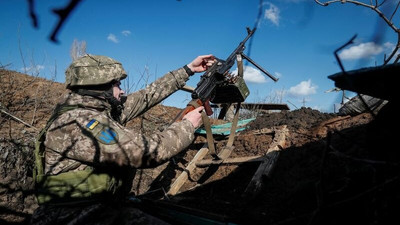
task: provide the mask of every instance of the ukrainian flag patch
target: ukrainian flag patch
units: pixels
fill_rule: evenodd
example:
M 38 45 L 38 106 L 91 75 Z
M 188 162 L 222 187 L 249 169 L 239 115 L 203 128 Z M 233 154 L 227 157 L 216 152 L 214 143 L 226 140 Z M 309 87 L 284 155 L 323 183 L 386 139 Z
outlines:
M 91 120 L 91 122 L 90 120 L 86 126 L 88 129 L 93 130 L 99 123 L 100 122 L 94 119 Z

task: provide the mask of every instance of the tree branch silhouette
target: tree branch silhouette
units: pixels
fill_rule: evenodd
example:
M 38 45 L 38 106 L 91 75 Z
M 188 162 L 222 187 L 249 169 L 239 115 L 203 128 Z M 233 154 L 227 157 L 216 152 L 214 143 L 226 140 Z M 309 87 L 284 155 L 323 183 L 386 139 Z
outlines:
M 50 40 L 56 43 L 58 43 L 58 41 L 56 37 L 60 29 L 70 14 L 75 8 L 81 0 L 70 0 L 69 4 L 64 8 L 62 9 L 53 9 L 52 12 L 59 16 L 59 20 L 52 33 L 50 37 Z
M 316 3 L 322 6 L 329 6 L 330 4 L 339 3 L 343 4 L 348 3 L 349 3 L 364 7 L 369 8 L 377 13 L 385 22 L 397 35 L 397 43 L 395 47 L 388 57 L 384 59 L 383 65 L 385 65 L 389 63 L 393 58 L 396 54 L 398 50 L 400 47 L 400 30 L 393 22 L 394 15 L 397 13 L 398 8 L 400 4 L 400 0 L 397 4 L 394 10 L 390 16 L 391 17 L 387 17 L 384 12 L 381 11 L 381 7 L 382 8 L 384 4 L 389 4 L 392 2 L 384 0 L 382 1 L 375 0 L 377 1 L 369 1 L 369 3 L 370 4 L 359 1 L 349 0 L 334 0 L 326 1 L 314 0 Z M 398 62 L 400 58 L 399 54 L 398 53 L 395 59 L 394 58 L 394 63 Z
M 53 9 L 52 12 L 56 14 L 59 18 L 58 22 L 55 27 L 51 33 L 50 38 L 51 41 L 55 43 L 59 43 L 58 39 L 57 41 L 57 36 L 61 28 L 64 24 L 70 14 L 82 0 L 70 0 L 68 4 L 65 8 Z M 28 4 L 29 11 L 29 15 L 32 21 L 32 25 L 34 28 L 38 28 L 39 24 L 37 16 L 34 9 L 35 1 L 36 0 L 27 0 Z

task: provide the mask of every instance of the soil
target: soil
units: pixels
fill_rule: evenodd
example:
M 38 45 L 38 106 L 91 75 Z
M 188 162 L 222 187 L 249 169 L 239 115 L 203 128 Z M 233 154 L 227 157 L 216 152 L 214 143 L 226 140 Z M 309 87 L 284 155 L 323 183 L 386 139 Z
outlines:
M 137 198 L 170 208 L 179 208 L 201 216 L 227 223 L 244 224 L 337 224 L 346 223 L 369 224 L 392 224 L 400 221 L 397 215 L 400 199 L 399 163 L 400 155 L 396 148 L 395 133 L 390 129 L 395 123 L 393 103 L 389 102 L 377 114 L 363 113 L 351 116 L 340 116 L 336 114 L 325 113 L 309 108 L 260 114 L 248 125 L 247 129 L 236 134 L 233 145 L 234 149 L 229 158 L 256 156 L 265 161 L 272 153 L 267 150 L 273 145 L 277 132 L 266 132 L 265 128 L 278 129 L 286 125 L 288 133 L 279 149 L 273 153 L 278 156 L 269 173 L 258 178 L 259 188 L 254 190 L 248 188 L 261 163 L 256 161 L 237 164 L 226 164 L 195 169 L 176 195 L 165 195 L 169 188 L 206 142 L 206 138 L 200 134 L 189 148 L 166 163 L 154 169 L 139 170 L 135 179 L 132 192 Z M 0 224 L 27 224 L 31 215 L 37 206 L 33 193 L 32 177 L 34 138 L 46 122 L 54 106 L 65 91 L 63 84 L 7 70 L 0 70 L 0 109 L 2 110 L 0 118 Z M 140 129 L 148 133 L 161 130 L 171 122 L 181 109 L 161 105 L 155 107 L 140 117 L 133 120 L 126 126 L 132 129 Z M 227 137 L 215 137 L 216 151 L 220 153 L 227 143 Z M 211 119 L 213 125 L 227 122 Z M 168 219 L 171 223 L 179 224 L 175 220 Z M 209 154 L 205 158 L 210 159 L 213 157 Z

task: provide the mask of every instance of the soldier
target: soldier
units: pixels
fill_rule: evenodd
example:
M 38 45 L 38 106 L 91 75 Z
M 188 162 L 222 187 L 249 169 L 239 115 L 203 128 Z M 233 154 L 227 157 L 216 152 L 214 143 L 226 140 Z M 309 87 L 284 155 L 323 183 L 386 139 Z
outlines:
M 184 86 L 189 77 L 197 72 L 203 72 L 215 62 L 214 56 L 210 55 L 199 56 L 183 67 L 168 73 L 143 89 L 125 96 L 119 82 L 127 77 L 121 63 L 109 57 L 96 55 L 85 55 L 72 63 L 66 71 L 66 87 L 69 91 L 62 103 L 58 104 L 53 114 L 37 139 L 35 153 L 35 180 L 39 207 L 32 216 L 31 224 L 138 224 L 163 224 L 163 222 L 131 206 L 120 206 L 131 189 L 136 168 L 149 168 L 158 166 L 185 149 L 193 142 L 195 129 L 201 125 L 201 112 L 204 108 L 200 107 L 187 114 L 181 121 L 175 122 L 161 132 L 156 132 L 147 136 L 138 131 L 125 128 L 127 122 L 142 114 Z

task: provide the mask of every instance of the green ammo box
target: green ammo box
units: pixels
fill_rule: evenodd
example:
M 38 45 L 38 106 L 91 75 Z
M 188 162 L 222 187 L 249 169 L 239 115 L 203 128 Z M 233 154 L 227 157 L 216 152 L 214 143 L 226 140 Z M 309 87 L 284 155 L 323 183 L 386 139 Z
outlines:
M 243 102 L 247 98 L 250 93 L 250 92 L 243 78 L 238 76 L 236 82 L 233 84 L 223 85 L 219 86 L 216 88 L 214 97 L 211 100 L 212 103 L 230 103 Z

